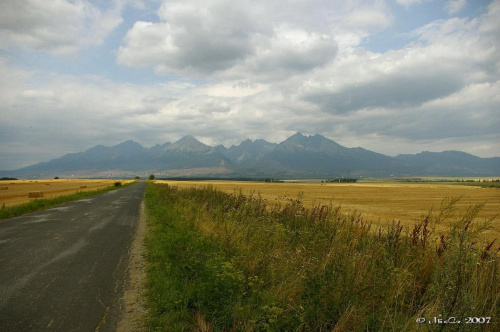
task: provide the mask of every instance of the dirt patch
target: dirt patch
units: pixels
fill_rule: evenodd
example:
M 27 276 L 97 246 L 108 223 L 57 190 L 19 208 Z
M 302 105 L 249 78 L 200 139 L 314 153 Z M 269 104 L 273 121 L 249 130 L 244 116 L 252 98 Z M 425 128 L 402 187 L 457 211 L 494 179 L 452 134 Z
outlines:
M 130 250 L 129 264 L 127 270 L 127 279 L 125 282 L 123 299 L 124 305 L 122 313 L 122 317 L 118 323 L 117 327 L 117 331 L 126 332 L 147 331 L 146 325 L 147 319 L 147 311 L 145 299 L 146 261 L 144 257 L 146 250 L 144 242 L 146 225 L 146 218 L 144 200 L 140 207 L 140 216 L 136 233 L 132 242 Z

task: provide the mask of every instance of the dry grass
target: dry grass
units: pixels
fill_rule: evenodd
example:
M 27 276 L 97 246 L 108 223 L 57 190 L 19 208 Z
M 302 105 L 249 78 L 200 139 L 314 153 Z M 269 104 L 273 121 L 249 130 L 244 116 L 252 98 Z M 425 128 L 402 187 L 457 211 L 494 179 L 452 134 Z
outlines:
M 297 199 L 300 192 L 305 206 L 311 207 L 318 204 L 326 204 L 341 205 L 344 211 L 351 212 L 355 210 L 361 213 L 365 221 L 383 222 L 395 220 L 411 227 L 432 209 L 438 210 L 443 198 L 462 197 L 457 204 L 458 211 L 463 212 L 471 205 L 486 203 L 479 215 L 479 219 L 490 219 L 500 212 L 500 190 L 496 188 L 483 188 L 466 185 L 431 183 L 396 183 L 392 182 L 342 184 L 302 183 L 273 183 L 251 182 L 221 181 L 154 181 L 160 183 L 167 183 L 180 188 L 191 187 L 201 187 L 209 184 L 228 193 L 236 193 L 241 190 L 244 195 L 259 194 L 270 202 L 285 201 L 289 199 Z M 492 229 L 483 233 L 486 239 L 500 238 L 500 216 L 492 221 Z
M 29 198 L 29 192 L 43 192 L 43 198 L 51 198 L 59 196 L 72 194 L 78 192 L 92 191 L 112 186 L 118 180 L 106 180 L 100 179 L 96 180 L 86 179 L 51 179 L 49 180 L 25 180 L 5 181 L 1 186 L 9 189 L 0 190 L 0 206 L 5 205 L 7 207 L 17 205 L 28 202 L 34 198 Z M 133 180 L 119 180 L 124 184 L 131 182 Z

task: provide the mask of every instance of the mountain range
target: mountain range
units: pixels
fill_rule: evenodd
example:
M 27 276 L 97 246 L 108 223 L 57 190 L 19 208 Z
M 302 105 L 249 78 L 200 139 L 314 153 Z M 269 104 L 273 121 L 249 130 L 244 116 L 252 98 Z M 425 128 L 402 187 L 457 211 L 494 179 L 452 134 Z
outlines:
M 227 148 L 221 145 L 213 147 L 201 143 L 192 136 L 186 136 L 174 143 L 158 144 L 148 149 L 131 140 L 109 147 L 99 145 L 79 153 L 69 153 L 59 158 L 15 170 L 0 171 L 0 176 L 28 178 L 70 177 L 124 177 L 154 174 L 158 177 L 189 177 L 254 178 L 265 177 L 282 178 L 381 177 L 398 176 L 500 176 L 500 157 L 482 158 L 458 151 L 430 152 L 425 151 L 417 154 L 403 154 L 393 157 L 360 148 L 347 148 L 321 135 L 307 136 L 297 133 L 278 144 L 259 139 L 252 141 L 248 139 L 238 145 Z

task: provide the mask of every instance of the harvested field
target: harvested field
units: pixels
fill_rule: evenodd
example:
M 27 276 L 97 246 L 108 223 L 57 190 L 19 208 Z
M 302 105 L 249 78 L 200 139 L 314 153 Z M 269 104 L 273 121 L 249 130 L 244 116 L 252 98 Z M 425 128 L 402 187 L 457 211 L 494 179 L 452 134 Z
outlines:
M 366 183 L 330 183 L 326 184 L 318 183 L 274 183 L 223 181 L 154 181 L 167 183 L 176 187 L 202 186 L 210 184 L 226 192 L 231 193 L 242 191 L 244 195 L 259 194 L 270 202 L 285 201 L 289 199 L 297 199 L 298 195 L 302 192 L 302 201 L 307 206 L 326 204 L 340 205 L 347 211 L 355 211 L 360 212 L 365 220 L 384 223 L 388 221 L 399 220 L 406 225 L 412 225 L 431 209 L 438 210 L 443 199 L 450 198 L 462 197 L 457 205 L 460 213 L 465 211 L 469 205 L 486 203 L 479 215 L 480 220 L 491 218 L 498 214 L 500 210 L 500 188 L 484 188 L 468 185 L 463 185 L 440 183 L 400 183 L 388 182 Z M 500 215 L 492 223 L 493 229 L 484 234 L 489 239 L 500 238 Z
M 51 180 L 22 180 L 10 181 L 1 188 L 8 188 L 0 190 L 0 205 L 1 207 L 4 203 L 6 207 L 24 203 L 36 198 L 51 198 L 59 196 L 72 194 L 78 192 L 98 190 L 103 188 L 113 186 L 117 180 L 104 180 L 100 179 L 96 180 L 90 179 L 55 179 Z M 124 184 L 131 182 L 133 180 L 119 180 Z M 42 193 L 37 195 L 32 193 Z

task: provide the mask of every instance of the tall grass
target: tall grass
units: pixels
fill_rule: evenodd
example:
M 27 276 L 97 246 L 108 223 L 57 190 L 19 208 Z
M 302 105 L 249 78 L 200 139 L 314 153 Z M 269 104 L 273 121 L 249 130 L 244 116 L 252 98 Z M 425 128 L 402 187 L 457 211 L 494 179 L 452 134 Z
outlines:
M 445 200 L 437 213 L 430 213 L 411 229 L 406 229 L 397 221 L 382 227 L 365 222 L 360 214 L 344 214 L 339 206 L 320 206 L 310 209 L 304 207 L 299 199 L 271 205 L 257 195 L 246 197 L 241 194 L 229 195 L 208 186 L 202 189 L 179 189 L 166 185 L 148 184 L 146 191 L 149 231 L 146 239 L 149 254 L 148 295 L 151 312 L 150 322 L 152 330 L 280 331 L 497 331 L 500 308 L 500 279 L 498 253 L 491 244 L 481 244 L 478 240 L 480 233 L 488 228 L 490 221 L 478 222 L 476 218 L 481 206 L 472 206 L 460 217 L 455 209 L 457 199 Z M 466 324 L 467 317 L 491 317 L 488 324 Z M 436 233 L 436 225 L 454 220 L 447 233 Z M 444 320 L 454 316 L 461 324 L 436 324 L 434 318 Z M 416 322 L 421 317 L 427 320 L 423 325 Z

